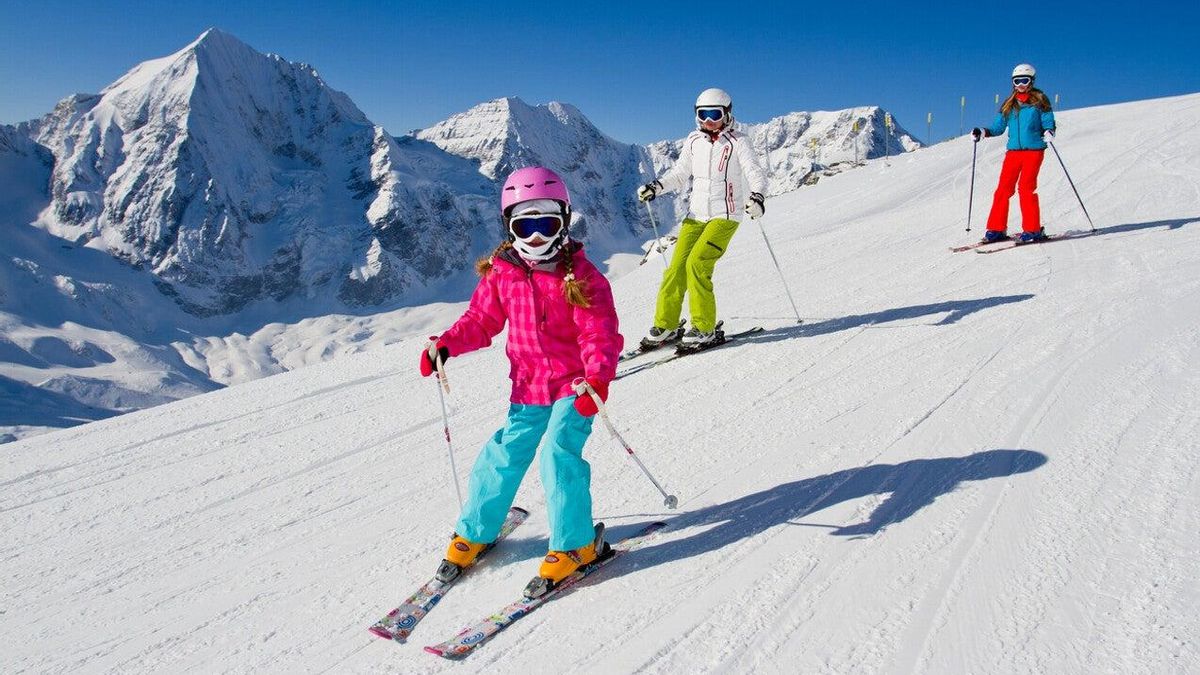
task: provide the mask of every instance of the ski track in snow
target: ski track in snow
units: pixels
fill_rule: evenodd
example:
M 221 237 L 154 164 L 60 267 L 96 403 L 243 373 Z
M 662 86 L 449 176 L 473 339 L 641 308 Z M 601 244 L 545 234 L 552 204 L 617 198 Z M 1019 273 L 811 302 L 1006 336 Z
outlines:
M 457 514 L 434 383 L 412 372 L 419 340 L 413 339 L 163 406 L 5 445 L 0 494 L 0 670 L 7 672 L 469 672 L 1152 673 L 1199 671 L 1200 549 L 1200 374 L 1200 158 L 1200 95 L 1063 113 L 1062 153 L 1100 232 L 1094 237 L 984 256 L 944 251 L 963 239 L 971 144 L 964 138 L 845 173 L 773 200 L 764 224 L 806 322 L 797 326 L 758 231 L 744 231 L 718 267 L 715 283 L 731 331 L 761 323 L 764 333 L 632 375 L 613 386 L 613 422 L 681 506 L 673 512 L 599 424 L 586 450 L 593 473 L 595 512 L 617 537 L 651 519 L 670 521 L 662 535 L 501 633 L 459 665 L 420 651 L 518 596 L 545 549 L 548 526 L 536 468 L 517 495 L 530 520 L 439 604 L 404 646 L 372 638 L 365 629 L 433 572 Z M 507 364 L 499 346 L 450 361 L 451 427 L 462 482 L 479 447 L 504 420 Z M 630 341 L 647 326 L 661 270 L 646 265 L 613 282 L 623 328 Z M 1087 226 L 1055 159 L 1049 156 L 1042 169 L 1041 206 L 1052 232 Z M 996 142 L 980 145 L 974 223 L 981 227 L 1004 149 Z M 1147 137 L 1135 147 L 1120 144 L 1134 130 Z

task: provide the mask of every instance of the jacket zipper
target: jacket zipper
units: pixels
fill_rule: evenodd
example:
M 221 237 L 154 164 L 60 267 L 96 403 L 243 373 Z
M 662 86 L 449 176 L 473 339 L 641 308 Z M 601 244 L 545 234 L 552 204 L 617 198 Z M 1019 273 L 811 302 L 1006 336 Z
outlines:
M 530 267 L 526 267 L 526 273 L 527 283 L 529 284 L 532 300 L 534 304 L 534 315 L 536 326 L 536 333 L 539 347 L 548 370 L 550 365 L 550 359 L 542 339 L 542 335 L 545 329 L 546 323 L 546 311 L 544 305 L 539 300 L 539 296 L 533 279 L 534 269 Z
M 1022 104 L 1017 100 L 1017 106 L 1016 113 L 1014 117 L 1014 124 L 1017 137 L 1017 141 L 1018 149 L 1024 149 L 1021 137 L 1021 120 Z

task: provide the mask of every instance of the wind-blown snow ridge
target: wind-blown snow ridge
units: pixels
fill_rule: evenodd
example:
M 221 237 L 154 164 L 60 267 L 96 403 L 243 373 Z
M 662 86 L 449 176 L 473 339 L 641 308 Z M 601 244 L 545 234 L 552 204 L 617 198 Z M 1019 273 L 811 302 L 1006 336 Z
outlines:
M 612 387 L 608 410 L 622 434 L 680 503 L 679 511 L 660 512 L 660 496 L 601 428 L 588 443 L 596 515 L 618 537 L 652 519 L 668 519 L 669 530 L 595 579 L 509 628 L 469 658 L 469 670 L 505 672 L 1156 673 L 1200 670 L 1195 562 L 1200 556 L 1200 422 L 1195 403 L 1200 395 L 1200 211 L 1200 95 L 1061 112 L 1057 145 L 1098 228 L 1094 235 L 983 256 L 945 250 L 968 239 L 961 216 L 970 180 L 971 141 L 962 139 L 835 176 L 775 198 L 762 224 L 806 320 L 797 326 L 759 232 L 738 234 L 716 272 L 719 308 L 730 327 L 763 325 L 763 334 L 622 379 Z M 515 597 L 536 568 L 548 540 L 544 500 L 532 474 L 517 498 L 531 519 L 425 619 L 407 645 L 382 642 L 365 630 L 435 569 L 456 515 L 435 384 L 414 372 L 423 334 L 390 345 L 131 414 L 8 444 L 0 467 L 1 653 L 9 671 L 232 672 L 296 669 L 345 673 L 442 672 L 446 664 L 420 650 Z M 450 361 L 450 420 L 462 473 L 508 409 L 504 350 L 499 346 Z M 623 332 L 633 338 L 649 324 L 660 267 L 649 264 L 613 281 Z M 1045 163 L 1038 192 L 1049 231 L 1088 228 L 1059 166 Z M 976 182 L 994 185 L 1004 152 L 1002 140 L 980 145 Z M 462 307 L 441 305 L 419 319 L 435 331 L 453 321 Z M 67 356 L 60 345 L 39 352 Z

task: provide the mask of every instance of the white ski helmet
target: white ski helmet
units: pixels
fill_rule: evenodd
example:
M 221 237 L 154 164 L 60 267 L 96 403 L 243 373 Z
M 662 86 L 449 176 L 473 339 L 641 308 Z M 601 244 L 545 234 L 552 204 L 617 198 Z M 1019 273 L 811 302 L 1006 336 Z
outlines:
M 724 108 L 728 112 L 732 112 L 732 100 L 728 93 L 721 89 L 717 88 L 709 88 L 700 93 L 696 100 L 695 108 L 716 107 Z
M 1011 77 L 1015 78 L 1025 76 L 1036 79 L 1036 69 L 1031 64 L 1023 63 L 1018 65 L 1013 69 Z
M 727 128 L 733 123 L 732 106 L 732 100 L 728 93 L 718 88 L 709 88 L 700 93 L 695 102 L 696 123 L 698 128 L 705 129 L 707 122 L 700 119 L 701 110 L 717 108 L 722 110 L 721 128 Z

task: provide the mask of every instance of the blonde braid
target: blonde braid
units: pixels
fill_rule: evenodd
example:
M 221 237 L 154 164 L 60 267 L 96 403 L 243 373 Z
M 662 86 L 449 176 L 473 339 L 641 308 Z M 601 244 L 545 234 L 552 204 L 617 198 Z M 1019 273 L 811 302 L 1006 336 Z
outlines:
M 563 291 L 568 304 L 582 308 L 589 308 L 591 305 L 586 293 L 586 284 L 577 278 L 574 272 L 573 265 L 573 256 L 568 249 L 565 253 L 565 263 L 567 271 L 563 281 Z
M 504 241 L 490 254 L 477 260 L 475 267 L 477 274 L 482 277 L 487 275 L 492 269 L 494 262 L 494 258 L 506 249 L 511 248 L 512 244 L 508 241 Z
M 573 257 L 569 251 L 564 251 L 565 255 L 564 261 L 567 271 L 562 284 L 564 295 L 569 304 L 577 307 L 588 308 L 591 304 L 587 296 L 585 283 L 577 278 L 574 272 Z M 495 257 L 505 250 L 512 247 L 511 241 L 504 241 L 490 255 L 482 257 L 476 262 L 475 268 L 480 277 L 485 276 L 493 269 Z

